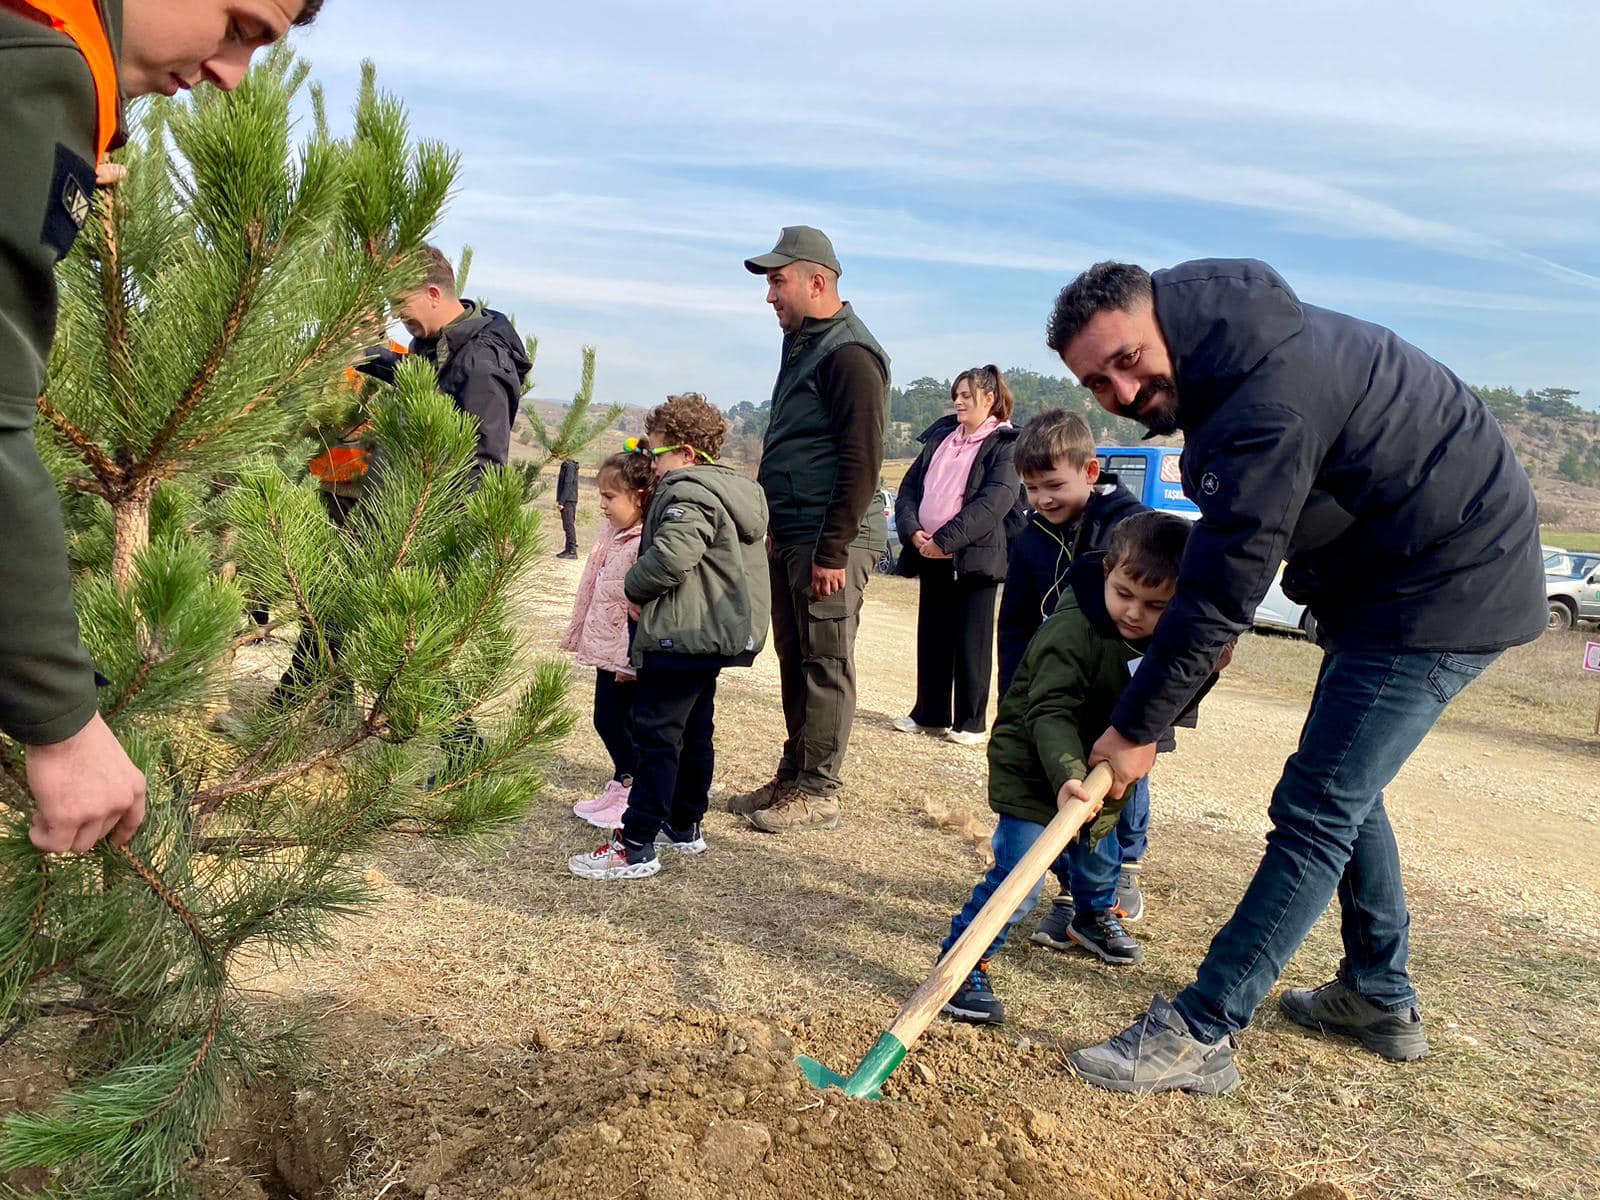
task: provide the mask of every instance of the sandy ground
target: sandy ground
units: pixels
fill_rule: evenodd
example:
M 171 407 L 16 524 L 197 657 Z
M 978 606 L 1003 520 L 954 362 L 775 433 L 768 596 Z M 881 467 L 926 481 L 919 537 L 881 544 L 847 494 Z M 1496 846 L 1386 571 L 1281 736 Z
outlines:
M 775 840 L 713 809 L 709 855 L 669 861 L 656 879 L 622 886 L 573 879 L 562 860 L 597 839 L 566 810 L 606 778 L 602 747 L 586 723 L 548 764 L 547 794 L 511 840 L 475 858 L 410 847 L 369 865 L 384 901 L 370 919 L 344 925 L 339 947 L 317 960 L 266 970 L 247 982 L 265 1014 L 309 1017 L 324 1064 L 258 1126 L 240 1117 L 235 1163 L 276 1161 L 215 1195 L 487 1197 L 984 1196 L 1418 1196 L 1595 1196 L 1600 1028 L 1592 997 L 1600 980 L 1594 739 L 1516 736 L 1516 711 L 1497 734 L 1474 724 L 1438 728 L 1389 791 L 1413 913 L 1414 966 L 1435 1053 L 1403 1068 L 1287 1024 L 1269 1000 L 1240 1044 L 1245 1086 L 1230 1099 L 1107 1096 L 1076 1083 L 1062 1070 L 1062 1052 L 1115 1033 L 1157 993 L 1179 990 L 1242 890 L 1260 850 L 1266 800 L 1305 714 L 1293 680 L 1270 693 L 1226 681 L 1157 772 L 1142 966 L 1121 970 L 1020 943 L 1006 950 L 993 976 L 1013 1015 L 1002 1031 L 938 1025 L 894 1078 L 897 1108 L 821 1098 L 779 1068 L 795 1048 L 842 1069 L 852 1065 L 931 966 L 943 930 L 981 871 L 981 840 L 990 828 L 982 752 L 890 730 L 913 694 L 914 586 L 882 578 L 871 585 L 858 650 L 860 699 L 841 831 Z M 772 654 L 725 676 L 718 704 L 719 783 L 736 789 L 761 781 L 774 765 L 781 722 Z M 582 564 L 549 560 L 526 602 L 530 653 L 551 653 Z M 1291 965 L 1285 984 L 1319 984 L 1337 964 L 1336 918 L 1328 916 Z M 1303 676 L 1312 648 L 1247 637 L 1240 666 L 1294 660 Z M 578 675 L 572 703 L 588 705 L 588 679 Z M 307 1164 L 306 1140 L 335 1150 Z

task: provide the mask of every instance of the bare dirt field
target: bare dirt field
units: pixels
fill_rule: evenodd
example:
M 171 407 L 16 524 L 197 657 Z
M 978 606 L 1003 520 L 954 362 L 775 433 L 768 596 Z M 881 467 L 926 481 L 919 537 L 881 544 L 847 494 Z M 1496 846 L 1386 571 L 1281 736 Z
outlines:
M 1240 1043 L 1244 1087 L 1228 1099 L 1109 1096 L 1068 1077 L 1063 1053 L 1116 1032 L 1158 993 L 1179 990 L 1240 893 L 1259 853 L 1268 794 L 1298 734 L 1318 655 L 1291 638 L 1251 636 L 1178 752 L 1157 765 L 1142 966 L 1120 970 L 1018 941 L 994 965 L 994 979 L 1012 1014 L 1003 1031 L 937 1023 L 885 1088 L 893 1103 L 871 1104 L 809 1090 L 790 1062 L 797 1051 L 849 1069 L 930 967 L 949 919 L 975 882 L 988 829 L 982 752 L 891 731 L 913 696 L 914 584 L 880 577 L 870 587 L 858 652 L 861 706 L 847 769 L 846 823 L 840 831 L 775 840 L 712 807 L 706 856 L 670 859 L 652 881 L 608 886 L 570 877 L 563 859 L 597 840 L 567 807 L 598 789 L 610 769 L 586 721 L 548 766 L 548 791 L 512 839 L 475 858 L 410 847 L 369 865 L 385 899 L 372 918 L 341 926 L 337 948 L 316 960 L 262 970 L 247 983 L 264 1022 L 308 1021 L 320 1065 L 263 1081 L 242 1096 L 204 1168 L 211 1198 L 522 1200 L 547 1197 L 667 1200 L 995 1197 L 1240 1198 L 1599 1196 L 1600 1113 L 1600 967 L 1596 680 L 1579 672 L 1582 632 L 1511 652 L 1461 699 L 1390 790 L 1413 915 L 1414 964 L 1434 1053 L 1401 1067 L 1288 1024 L 1269 999 Z M 782 720 L 771 653 L 750 670 L 726 672 L 718 703 L 719 781 L 737 787 L 761 781 L 773 767 Z M 546 560 L 525 604 L 530 655 L 552 654 L 582 564 Z M 1322 983 L 1337 964 L 1336 917 L 1327 917 L 1292 963 L 1285 984 Z M 586 709 L 589 680 L 578 675 L 571 701 Z

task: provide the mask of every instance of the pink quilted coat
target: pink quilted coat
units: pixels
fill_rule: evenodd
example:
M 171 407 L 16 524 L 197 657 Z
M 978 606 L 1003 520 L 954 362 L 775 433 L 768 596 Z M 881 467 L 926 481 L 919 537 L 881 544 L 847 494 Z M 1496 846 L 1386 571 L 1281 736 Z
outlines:
M 588 557 L 577 592 L 571 621 L 561 643 L 563 649 L 573 652 L 578 665 L 630 674 L 627 601 L 624 592 L 624 579 L 638 557 L 642 524 L 618 532 L 607 522 Z

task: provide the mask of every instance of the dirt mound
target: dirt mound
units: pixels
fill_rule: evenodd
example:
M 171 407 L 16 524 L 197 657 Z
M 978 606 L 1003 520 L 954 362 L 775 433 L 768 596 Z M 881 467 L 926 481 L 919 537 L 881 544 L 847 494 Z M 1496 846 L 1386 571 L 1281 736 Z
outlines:
M 904 1065 L 885 1089 L 889 1102 L 860 1102 L 809 1087 L 794 1063 L 796 1045 L 776 1023 L 691 1012 L 659 1026 L 628 1025 L 611 1030 L 596 1045 L 530 1052 L 522 1065 L 485 1074 L 482 1063 L 436 1059 L 415 1079 L 380 1097 L 360 1121 L 382 1143 L 369 1155 L 391 1196 L 443 1200 L 543 1200 L 551 1196 L 685 1200 L 764 1198 L 923 1200 L 945 1197 L 978 1200 L 1177 1200 L 1198 1195 L 1187 1182 L 1132 1158 L 1100 1129 L 1019 1103 L 985 1104 L 981 1110 L 950 1101 L 933 1083 L 942 1056 L 963 1048 L 936 1037 L 925 1062 Z M 353 1180 L 368 1197 L 375 1178 Z

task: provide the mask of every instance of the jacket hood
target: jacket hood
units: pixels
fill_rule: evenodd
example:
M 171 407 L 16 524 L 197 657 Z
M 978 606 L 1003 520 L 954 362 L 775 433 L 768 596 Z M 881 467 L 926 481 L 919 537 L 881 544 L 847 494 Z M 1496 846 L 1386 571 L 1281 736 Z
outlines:
M 728 466 L 708 465 L 680 468 L 663 477 L 659 487 L 688 490 L 699 489 L 708 493 L 730 514 L 741 543 L 749 544 L 764 539 L 767 532 L 767 508 L 764 493 L 754 481 Z
M 525 376 L 532 364 L 526 352 L 525 345 L 510 320 L 501 312 L 487 308 L 482 301 L 468 301 L 466 313 L 445 327 L 439 336 L 448 348 L 452 357 L 468 344 L 479 339 L 492 342 L 507 352 L 519 376 Z
M 916 439 L 923 444 L 936 444 L 956 429 L 959 423 L 955 415 L 949 414 L 931 423 Z M 1000 441 L 1014 441 L 1019 434 L 1019 430 L 1012 423 L 1006 422 L 990 428 L 976 440 L 982 441 L 994 437 Z
M 1117 638 L 1134 649 L 1141 649 L 1148 644 L 1149 638 L 1134 642 L 1124 637 L 1109 614 L 1105 599 L 1105 551 L 1082 554 L 1074 560 L 1068 570 L 1067 587 L 1063 593 L 1063 607 L 1069 595 L 1097 632 L 1105 636 Z
M 1268 354 L 1301 331 L 1305 317 L 1292 288 L 1269 265 L 1256 260 L 1205 259 L 1188 262 L 1153 273 L 1154 310 L 1173 361 L 1180 427 L 1190 428 L 1230 393 Z

